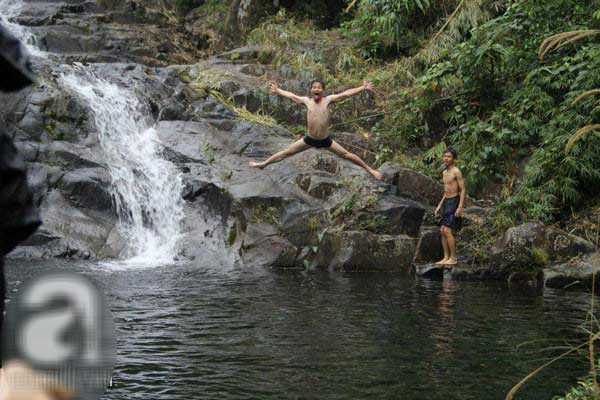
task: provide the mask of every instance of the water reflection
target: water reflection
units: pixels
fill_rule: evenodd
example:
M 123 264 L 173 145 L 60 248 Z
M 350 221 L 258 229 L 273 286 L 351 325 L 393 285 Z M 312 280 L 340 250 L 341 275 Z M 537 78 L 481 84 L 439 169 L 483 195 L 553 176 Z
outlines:
M 577 336 L 589 303 L 587 294 L 546 291 L 539 295 L 508 289 L 504 286 L 452 281 L 429 281 L 392 273 L 309 273 L 246 268 L 226 269 L 189 264 L 143 271 L 103 271 L 86 264 L 68 264 L 51 261 L 52 265 L 8 264 L 8 282 L 24 281 L 28 275 L 49 267 L 77 270 L 92 277 L 106 292 L 118 328 L 118 362 L 113 387 L 104 395 L 106 400 L 134 399 L 333 398 L 389 398 L 446 400 L 451 399 L 500 399 L 517 381 L 539 365 L 530 355 L 517 349 L 518 344 L 541 338 Z M 549 399 L 575 382 L 576 377 L 585 373 L 586 361 L 571 359 L 561 363 L 527 387 L 523 399 Z

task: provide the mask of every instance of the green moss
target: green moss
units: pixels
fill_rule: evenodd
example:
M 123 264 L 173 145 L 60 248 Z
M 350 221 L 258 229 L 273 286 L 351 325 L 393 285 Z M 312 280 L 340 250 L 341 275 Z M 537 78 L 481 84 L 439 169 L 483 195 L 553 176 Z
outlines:
M 56 140 L 63 140 L 65 139 L 65 135 L 63 131 L 59 130 L 56 129 L 56 122 L 53 120 L 49 120 L 45 127 L 44 128 L 49 135 L 51 139 Z
M 216 158 L 216 154 L 215 150 L 212 146 L 207 143 L 204 143 L 202 147 L 202 151 L 205 156 L 206 156 L 208 164 L 211 165 L 215 162 Z
M 189 70 L 185 69 L 183 69 L 179 71 L 179 77 L 181 81 L 188 84 L 192 82 L 192 78 L 189 73 Z
M 322 224 L 321 218 L 320 218 L 317 216 L 311 216 L 313 217 L 309 218 L 307 225 L 309 230 L 312 232 L 315 232 L 321 228 Z
M 365 208 L 370 209 L 374 208 L 378 200 L 376 196 L 370 195 L 372 196 L 367 197 L 366 204 Z
M 357 196 L 354 192 L 351 197 L 345 200 L 337 209 L 333 211 L 332 216 L 334 218 L 339 216 L 346 217 L 350 216 L 356 208 L 357 202 Z
M 375 214 L 369 213 L 367 214 L 363 214 L 358 218 L 357 223 L 357 227 L 362 230 L 367 230 L 373 232 L 380 232 L 388 226 L 387 217 L 381 214 Z
M 539 267 L 543 267 L 547 265 L 549 263 L 550 259 L 549 255 L 548 254 L 545 249 L 537 247 L 534 247 L 529 250 L 532 260 L 533 264 Z
M 256 207 L 253 215 L 250 221 L 257 223 L 268 223 L 276 225 L 280 225 L 281 216 L 281 212 L 277 207 L 261 204 Z
M 234 223 L 232 227 L 230 228 L 228 236 L 228 242 L 229 246 L 233 246 L 237 238 L 237 223 Z

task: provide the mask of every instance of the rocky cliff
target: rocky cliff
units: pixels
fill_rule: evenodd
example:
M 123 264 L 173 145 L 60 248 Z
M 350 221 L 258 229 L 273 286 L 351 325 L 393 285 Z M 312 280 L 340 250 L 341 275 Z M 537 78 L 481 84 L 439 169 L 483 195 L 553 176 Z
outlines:
M 143 105 L 160 144 L 159 156 L 174 165 L 182 184 L 183 212 L 177 257 L 256 266 L 323 268 L 342 270 L 412 270 L 415 264 L 426 264 L 442 257 L 439 236 L 432 212 L 442 193 L 439 183 L 400 165 L 383 165 L 387 180 L 383 183 L 374 181 L 365 171 L 327 152 L 313 149 L 262 170 L 248 169 L 248 161 L 265 158 L 297 139 L 297 134 L 282 127 L 303 124 L 304 111 L 284 99 L 267 94 L 266 79 L 276 77 L 283 87 L 302 93 L 314 77 L 310 73 L 292 74 L 284 67 L 272 65 L 269 49 L 246 47 L 201 60 L 203 35 L 179 26 L 165 10 L 152 10 L 130 0 L 113 8 L 100 1 L 71 0 L 67 1 L 29 1 L 13 21 L 27 27 L 37 38 L 37 46 L 47 54 L 34 60 L 39 79 L 35 86 L 1 100 L 0 114 L 28 163 L 29 178 L 45 221 L 41 230 L 12 254 L 17 257 L 123 258 L 133 239 L 122 228 L 123 212 L 111 188 L 118 185 L 101 142 L 99 123 L 92 105 L 64 86 L 64 75 L 78 69 L 135 94 Z M 371 161 L 376 144 L 371 137 L 334 130 L 334 139 Z M 469 271 L 466 275 L 503 279 L 514 278 L 513 263 L 491 263 L 473 268 L 470 258 L 460 267 Z M 561 235 L 544 232 L 536 242 L 515 242 L 516 232 L 497 247 L 498 253 L 507 254 L 509 249 L 541 247 Z M 570 251 L 552 253 L 552 262 L 563 262 L 572 255 L 591 253 L 593 245 L 565 236 L 578 245 L 564 245 Z M 467 211 L 465 240 L 469 234 L 469 224 L 484 223 L 486 210 L 472 200 Z M 371 101 L 365 94 L 344 107 L 368 113 Z M 443 271 L 434 267 L 418 270 L 425 275 L 438 275 Z M 151 215 L 151 205 L 140 211 Z M 493 272 L 482 275 L 477 267 Z M 341 122 L 340 114 L 332 122 Z

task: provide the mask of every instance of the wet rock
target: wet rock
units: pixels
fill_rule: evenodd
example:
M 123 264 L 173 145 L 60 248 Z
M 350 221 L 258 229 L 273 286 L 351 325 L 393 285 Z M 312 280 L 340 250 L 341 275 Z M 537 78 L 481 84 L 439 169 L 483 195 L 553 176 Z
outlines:
M 442 198 L 444 194 L 443 186 L 427 176 L 414 170 L 402 166 L 398 164 L 386 163 L 380 169 L 383 173 L 391 179 L 391 183 L 396 187 L 396 194 L 399 196 L 422 202 L 431 206 L 437 206 Z
M 594 246 L 591 242 L 553 227 L 548 227 L 542 224 L 532 223 L 527 223 L 515 227 L 509 228 L 501 238 L 497 242 L 493 253 L 500 254 L 504 252 L 530 250 L 535 248 L 540 249 L 547 253 L 549 260 L 563 259 L 581 254 L 585 254 L 594 251 Z
M 22 244 L 11 256 L 20 257 L 79 257 L 85 252 L 89 253 L 91 257 L 118 257 L 107 244 L 106 240 L 116 223 L 116 219 L 108 218 L 101 213 L 90 211 L 86 214 L 79 209 L 71 205 L 57 190 L 52 190 L 44 199 L 40 209 L 43 221 L 42 228 L 27 241 Z
M 333 230 L 326 233 L 323 242 L 319 245 L 315 265 L 332 270 L 361 271 L 386 270 L 397 270 L 408 271 L 411 267 L 417 240 L 405 235 L 379 235 L 366 231 L 345 231 Z
M 65 173 L 59 168 L 40 163 L 30 163 L 28 166 L 27 177 L 28 175 L 28 182 L 34 196 L 34 203 L 38 205 L 42 202 L 43 198 L 50 189 L 55 188 L 57 184 Z
M 443 280 L 445 271 L 449 269 L 446 267 L 431 263 L 415 265 L 415 274 L 422 277 L 435 280 Z
M 206 123 L 196 122 L 174 121 L 161 121 L 156 125 L 157 134 L 165 148 L 164 153 L 170 161 L 177 163 L 188 163 L 193 162 L 207 164 L 208 162 L 206 154 L 207 149 L 202 146 L 201 139 L 205 132 L 212 129 L 210 125 Z
M 313 174 L 309 173 L 301 174 L 296 177 L 296 182 L 299 187 L 313 197 L 324 200 L 328 198 L 338 189 L 342 187 L 342 185 L 338 177 L 333 177 L 328 174 L 319 174 L 318 172 Z
M 514 287 L 530 287 L 539 288 L 543 287 L 543 271 L 536 271 L 534 272 L 514 272 L 509 275 L 507 279 L 508 284 Z
M 80 209 L 85 209 L 103 212 L 111 216 L 116 217 L 116 210 L 113 203 L 112 196 L 109 190 L 111 183 L 111 179 L 107 170 L 103 168 L 81 168 L 67 173 L 63 175 L 58 185 L 59 189 L 63 194 L 71 203 Z
M 413 263 L 419 265 L 440 261 L 443 257 L 443 247 L 442 247 L 440 231 L 439 227 L 423 227 L 419 233 L 419 238 Z
M 241 251 L 241 256 L 244 264 L 255 266 L 284 267 L 294 267 L 296 264 L 296 258 L 298 253 L 298 249 L 280 235 L 276 228 L 269 224 L 261 223 L 255 223 L 248 225 Z
M 238 48 L 220 54 L 215 58 L 222 60 L 227 63 L 243 63 L 258 62 L 259 54 L 264 51 L 262 47 L 258 46 L 248 46 L 244 47 Z
M 52 165 L 56 165 L 70 169 L 89 168 L 103 168 L 102 157 L 103 153 L 91 148 L 82 145 L 59 141 L 54 141 L 46 145 L 38 147 L 40 150 L 38 160 Z
M 411 236 L 417 236 L 421 226 L 425 212 L 425 207 L 416 202 L 394 196 L 386 195 L 381 198 L 377 203 L 373 213 L 375 215 L 380 215 L 385 218 L 385 223 L 381 230 L 384 233 L 394 235 L 405 234 Z
M 596 293 L 600 288 L 600 281 L 598 273 L 600 272 L 600 253 L 596 252 L 582 257 L 577 257 L 566 262 L 553 265 L 545 269 L 543 274 L 545 287 L 561 289 L 590 289 L 595 276 L 595 287 Z
M 21 141 L 19 141 L 14 143 L 17 150 L 21 155 L 25 161 L 29 162 L 33 162 L 37 161 L 40 151 L 40 145 L 36 143 Z
M 468 260 L 463 260 L 459 259 L 457 264 L 452 266 L 446 265 L 440 265 L 433 263 L 414 265 L 416 275 L 431 279 L 441 280 L 442 279 L 450 279 L 464 281 L 487 281 L 492 280 L 507 281 L 509 274 L 490 274 L 490 271 L 484 266 L 468 262 Z

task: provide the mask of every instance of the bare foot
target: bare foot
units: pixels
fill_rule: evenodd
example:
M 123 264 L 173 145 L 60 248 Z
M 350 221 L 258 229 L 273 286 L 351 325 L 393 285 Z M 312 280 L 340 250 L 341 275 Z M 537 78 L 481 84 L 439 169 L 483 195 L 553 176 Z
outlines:
M 255 168 L 263 169 L 265 167 L 264 163 L 260 162 L 262 163 L 253 162 L 249 162 L 249 166 Z
M 443 259 L 435 263 L 435 265 L 440 265 L 447 264 L 445 263 L 449 260 L 446 258 Z
M 372 173 L 370 174 L 373 176 L 378 180 L 380 180 L 380 181 L 384 179 L 384 175 L 380 172 L 376 170 L 372 170 L 368 172 Z
M 457 262 L 456 258 L 450 258 L 443 264 L 446 265 L 456 265 L 457 263 Z

